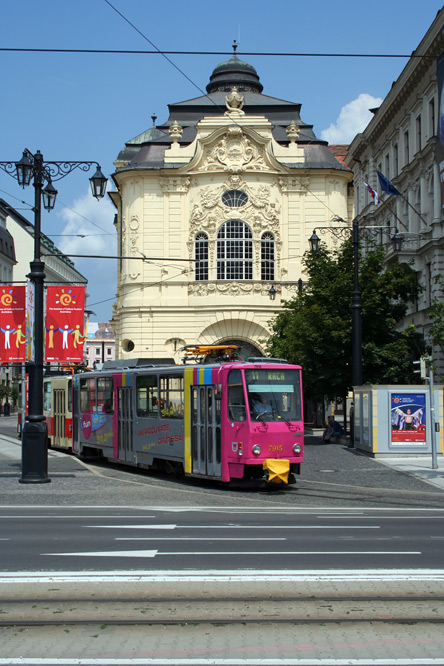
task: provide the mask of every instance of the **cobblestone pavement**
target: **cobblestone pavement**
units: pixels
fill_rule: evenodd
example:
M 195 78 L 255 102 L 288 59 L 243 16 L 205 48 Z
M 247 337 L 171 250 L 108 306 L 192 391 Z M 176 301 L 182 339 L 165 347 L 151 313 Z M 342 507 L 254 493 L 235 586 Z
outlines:
M 48 472 L 52 483 L 38 484 L 18 484 L 21 472 L 20 443 L 16 438 L 0 435 L 0 505 L 33 504 L 45 505 L 58 504 L 88 505 L 92 504 L 101 505 L 119 504 L 128 505 L 179 505 L 187 506 L 230 505 L 241 499 L 243 505 L 257 504 L 258 496 L 266 496 L 268 502 L 304 506 L 393 507 L 444 507 L 444 469 L 434 471 L 427 467 L 431 460 L 421 460 L 421 469 L 405 459 L 405 469 L 395 469 L 396 460 L 378 461 L 342 444 L 322 445 L 314 435 L 306 437 L 305 459 L 296 484 L 278 491 L 234 489 L 212 482 L 167 477 L 108 463 L 85 463 L 66 453 L 50 451 L 48 458 Z

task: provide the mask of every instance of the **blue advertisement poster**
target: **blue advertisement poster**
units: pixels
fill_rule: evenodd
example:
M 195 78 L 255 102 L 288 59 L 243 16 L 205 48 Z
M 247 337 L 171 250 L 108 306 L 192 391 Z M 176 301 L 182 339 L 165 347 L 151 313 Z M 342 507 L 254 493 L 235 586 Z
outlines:
M 410 394 L 391 393 L 391 444 L 426 444 L 426 397 L 425 393 L 415 394 Z

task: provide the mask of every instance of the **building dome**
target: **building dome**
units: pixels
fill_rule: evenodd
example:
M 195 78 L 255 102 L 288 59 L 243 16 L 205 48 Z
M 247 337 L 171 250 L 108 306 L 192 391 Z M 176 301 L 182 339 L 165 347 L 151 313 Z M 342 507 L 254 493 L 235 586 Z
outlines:
M 240 91 L 251 91 L 261 93 L 263 88 L 258 75 L 254 67 L 250 64 L 239 59 L 235 52 L 230 60 L 220 63 L 213 71 L 206 89 L 208 93 L 219 91 L 230 91 L 234 86 Z

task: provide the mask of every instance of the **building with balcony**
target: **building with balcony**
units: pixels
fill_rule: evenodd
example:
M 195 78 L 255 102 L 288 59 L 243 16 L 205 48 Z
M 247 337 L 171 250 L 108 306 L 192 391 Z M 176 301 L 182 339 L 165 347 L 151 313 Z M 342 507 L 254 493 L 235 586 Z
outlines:
M 439 98 L 437 72 L 437 62 L 444 49 L 444 9 L 440 9 L 433 23 L 407 63 L 379 108 L 374 110 L 374 116 L 364 131 L 356 136 L 350 146 L 346 160 L 354 175 L 355 209 L 361 226 L 385 226 L 398 229 L 403 238 L 402 251 L 395 256 L 390 248 L 389 236 L 381 237 L 380 242 L 387 242 L 387 259 L 409 262 L 417 273 L 422 292 L 416 304 L 412 306 L 402 324 L 403 329 L 413 323 L 430 344 L 430 310 L 433 300 L 444 296 L 437 280 L 444 275 L 444 225 L 442 188 L 436 151 L 439 117 L 443 115 L 442 102 Z M 382 194 L 376 171 L 381 172 L 396 188 L 400 194 Z M 440 374 L 444 375 L 444 359 L 440 347 L 434 347 L 433 357 Z M 380 194 L 383 203 L 375 204 L 365 184 L 369 185 Z

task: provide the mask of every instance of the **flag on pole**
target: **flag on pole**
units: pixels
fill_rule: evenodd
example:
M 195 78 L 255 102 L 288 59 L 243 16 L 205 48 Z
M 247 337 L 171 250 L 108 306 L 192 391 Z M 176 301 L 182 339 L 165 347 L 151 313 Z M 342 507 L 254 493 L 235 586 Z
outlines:
M 364 184 L 372 197 L 376 206 L 380 201 L 377 192 L 366 183 L 364 181 Z
M 381 172 L 377 171 L 377 173 L 381 189 L 389 195 L 398 195 L 402 196 L 400 192 L 398 190 Z

